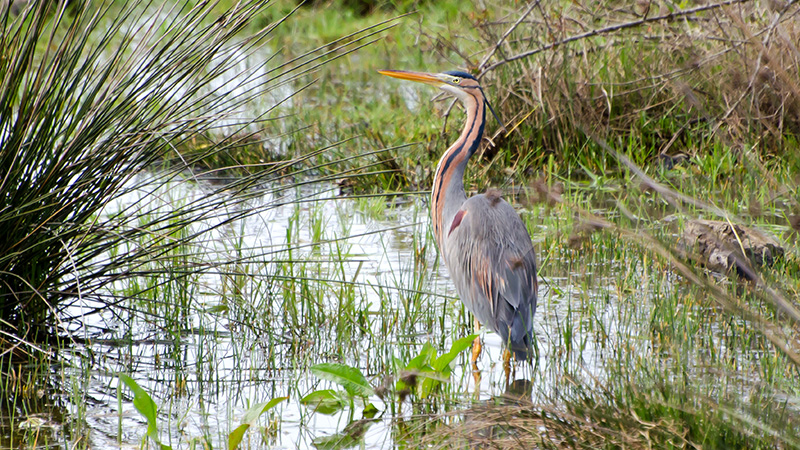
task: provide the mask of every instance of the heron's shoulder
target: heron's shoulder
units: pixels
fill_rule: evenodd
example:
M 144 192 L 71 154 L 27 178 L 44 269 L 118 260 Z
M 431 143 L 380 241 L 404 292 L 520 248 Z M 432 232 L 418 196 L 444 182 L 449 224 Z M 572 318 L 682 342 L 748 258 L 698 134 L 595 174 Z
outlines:
M 467 199 L 460 209 L 463 213 L 461 218 L 466 218 L 468 222 L 472 224 L 474 235 L 487 237 L 493 240 L 499 239 L 508 244 L 507 248 L 520 248 L 526 251 L 531 245 L 530 234 L 515 208 L 501 197 L 501 191 L 494 189 L 489 189 L 485 193 L 476 195 Z
M 498 189 L 488 189 L 483 195 L 488 201 L 491 206 L 499 206 L 500 202 L 504 201 L 502 197 L 502 192 Z
M 485 193 L 476 195 L 470 198 L 465 202 L 464 207 L 466 209 L 478 207 L 489 207 L 493 208 L 504 207 L 509 204 L 502 198 L 502 193 L 499 189 L 490 188 Z

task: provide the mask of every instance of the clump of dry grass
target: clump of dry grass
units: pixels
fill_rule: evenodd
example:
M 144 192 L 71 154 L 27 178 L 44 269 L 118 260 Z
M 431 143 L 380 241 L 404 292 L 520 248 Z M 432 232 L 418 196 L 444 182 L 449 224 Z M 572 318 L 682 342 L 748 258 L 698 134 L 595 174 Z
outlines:
M 567 411 L 556 411 L 551 406 L 483 405 L 460 412 L 456 422 L 448 424 L 440 423 L 428 433 L 419 437 L 418 445 L 428 448 L 486 448 L 499 449 L 584 448 L 589 449 L 621 447 L 638 449 L 651 448 L 652 442 L 673 442 L 676 447 L 690 447 L 685 437 L 686 431 L 674 420 L 664 420 L 657 423 L 644 422 L 633 415 L 610 417 L 595 423 L 596 417 L 579 416 Z
M 720 142 L 727 146 L 754 146 L 769 154 L 796 150 L 797 140 L 790 137 L 800 132 L 800 52 L 797 44 L 800 40 L 799 7 L 793 3 L 733 1 L 707 3 L 682 10 L 667 2 L 641 2 L 625 7 L 615 3 L 591 4 L 535 4 L 525 10 L 510 11 L 499 20 L 479 23 L 490 58 L 467 61 L 496 95 L 496 104 L 512 135 L 496 137 L 512 148 L 542 154 L 573 155 L 601 159 L 587 149 L 587 135 L 597 135 L 614 144 L 636 145 L 640 159 L 661 154 L 702 152 L 709 142 Z
M 724 404 L 690 389 L 677 391 L 668 383 L 659 383 L 646 389 L 628 385 L 629 395 L 618 395 L 620 386 L 577 387 L 557 402 L 540 404 L 500 397 L 460 411 L 427 417 L 417 417 L 412 423 L 402 423 L 406 445 L 435 449 L 456 448 L 527 449 L 577 449 L 623 448 L 636 449 L 665 448 L 793 448 L 798 445 L 796 427 L 800 424 L 794 415 L 771 410 L 764 403 L 761 410 L 742 411 L 731 403 Z

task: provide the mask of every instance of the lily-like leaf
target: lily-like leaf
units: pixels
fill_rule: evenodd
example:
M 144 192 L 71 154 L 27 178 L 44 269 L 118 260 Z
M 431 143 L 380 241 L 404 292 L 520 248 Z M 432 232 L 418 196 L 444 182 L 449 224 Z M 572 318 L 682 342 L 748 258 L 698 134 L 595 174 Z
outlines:
M 360 369 L 342 364 L 336 363 L 322 363 L 314 365 L 310 368 L 312 373 L 319 378 L 335 382 L 340 385 L 352 396 L 356 396 L 367 397 L 375 394 L 374 389 L 366 379 Z
M 171 449 L 171 447 L 162 444 L 158 436 L 157 421 L 157 408 L 155 403 L 147 392 L 142 388 L 128 375 L 120 373 L 118 377 L 134 394 L 133 404 L 135 408 L 147 421 L 148 425 L 147 432 L 147 436 L 151 438 L 163 450 Z
M 477 336 L 477 334 L 472 334 L 455 341 L 452 345 L 450 351 L 440 356 L 433 361 L 432 366 L 437 372 L 442 373 L 447 367 L 447 375 L 449 375 L 449 367 L 451 363 L 458 355 L 460 353 L 470 347 Z
M 314 412 L 319 412 L 323 414 L 333 414 L 341 410 L 347 406 L 347 402 L 340 392 L 332 390 L 317 390 L 307 395 L 300 400 L 301 404 L 314 408 Z
M 410 361 L 400 373 L 401 375 L 396 383 L 396 391 L 413 390 L 420 399 L 426 399 L 442 382 L 449 382 L 451 371 L 451 364 L 458 354 L 470 347 L 473 341 L 479 335 L 473 334 L 455 341 L 448 352 L 437 357 L 436 351 L 430 343 L 426 343 L 418 355 Z
M 430 343 L 426 342 L 418 355 L 414 358 L 408 363 L 405 368 L 407 370 L 418 369 L 423 369 L 430 366 L 430 364 L 436 356 L 436 351 Z

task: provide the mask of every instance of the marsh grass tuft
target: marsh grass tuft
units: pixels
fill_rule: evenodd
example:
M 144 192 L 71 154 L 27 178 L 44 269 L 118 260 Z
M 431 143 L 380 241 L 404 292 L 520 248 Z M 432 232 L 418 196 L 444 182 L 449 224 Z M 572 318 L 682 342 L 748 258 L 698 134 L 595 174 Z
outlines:
M 231 97 L 231 86 L 212 86 L 215 77 L 252 51 L 270 30 L 263 30 L 237 45 L 229 45 L 250 17 L 265 6 L 254 1 L 228 11 L 227 21 L 202 25 L 198 22 L 211 11 L 207 6 L 150 10 L 151 20 L 138 21 L 148 4 L 136 2 L 93 5 L 88 2 L 62 3 L 28 3 L 18 16 L 3 13 L 3 43 L 0 136 L 2 173 L 0 223 L 9 233 L 3 235 L 0 261 L 2 306 L 0 312 L 5 327 L 26 340 L 44 340 L 55 315 L 76 299 L 93 296 L 106 285 L 134 273 L 142 258 L 157 257 L 188 241 L 184 230 L 192 215 L 202 215 L 204 206 L 187 205 L 183 213 L 157 214 L 138 201 L 114 217 L 102 217 L 99 212 L 115 199 L 144 187 L 140 180 L 149 178 L 144 170 L 168 158 L 176 145 L 204 131 L 214 129 L 218 120 L 232 116 L 240 98 Z M 148 246 L 108 258 L 109 250 L 144 236 L 151 238 Z M 163 183 L 178 176 L 184 167 L 175 165 L 160 175 Z
M 270 177 L 275 178 L 307 157 L 245 167 L 246 174 L 184 205 L 171 205 L 172 212 L 150 207 L 150 199 L 143 195 L 109 218 L 100 212 L 118 199 L 180 179 L 205 160 L 243 152 L 253 141 L 278 107 L 295 93 L 275 91 L 327 61 L 341 56 L 372 40 L 387 24 L 351 35 L 332 48 L 310 50 L 268 68 L 273 58 L 263 58 L 265 40 L 285 17 L 241 37 L 245 25 L 267 9 L 267 2 L 245 2 L 221 13 L 208 3 L 195 6 L 163 5 L 158 8 L 144 2 L 91 4 L 87 2 L 59 3 L 30 3 L 17 15 L 3 14 L 3 80 L 0 95 L 0 142 L 2 149 L 0 225 L 9 231 L 0 242 L 0 313 L 5 329 L 28 341 L 45 340 L 56 315 L 76 302 L 97 296 L 109 283 L 140 276 L 142 261 L 162 258 L 210 230 L 189 230 L 196 220 L 218 218 L 213 229 L 254 211 L 241 211 L 228 218 L 216 212 L 247 200 L 247 194 L 229 198 L 228 193 L 243 193 Z M 240 117 L 240 109 L 266 91 L 278 96 L 272 106 L 249 119 Z M 164 260 L 173 277 L 181 278 L 199 270 L 192 261 Z M 218 169 L 211 172 L 189 175 L 190 182 L 222 171 Z M 200 152 L 177 154 L 188 146 L 199 148 Z M 119 252 L 129 242 L 137 242 L 141 245 Z M 160 166 L 158 173 L 146 171 Z

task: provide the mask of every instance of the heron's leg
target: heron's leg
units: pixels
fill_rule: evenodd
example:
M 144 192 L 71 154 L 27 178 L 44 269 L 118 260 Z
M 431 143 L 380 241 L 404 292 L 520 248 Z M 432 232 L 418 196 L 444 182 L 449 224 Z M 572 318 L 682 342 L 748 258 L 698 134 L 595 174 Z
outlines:
M 516 363 L 512 365 L 512 379 L 516 380 L 516 372 L 517 366 L 516 361 L 517 363 L 516 357 L 514 357 L 514 363 Z
M 478 393 L 480 384 L 481 376 L 479 369 L 477 365 L 477 360 L 481 352 L 482 348 L 480 336 L 479 334 L 481 325 L 480 324 L 476 317 L 474 320 L 474 326 L 475 334 L 478 334 L 478 336 L 474 339 L 472 349 L 472 360 L 473 375 L 475 382 L 475 389 Z
M 511 372 L 511 359 L 512 355 L 509 349 L 504 349 L 503 356 L 503 366 L 505 374 L 506 387 L 508 389 Z
M 474 331 L 478 336 L 474 339 L 473 343 L 472 354 L 472 362 L 474 366 L 478 358 L 482 349 L 481 341 L 480 336 L 480 331 L 481 325 L 477 318 L 474 318 Z

